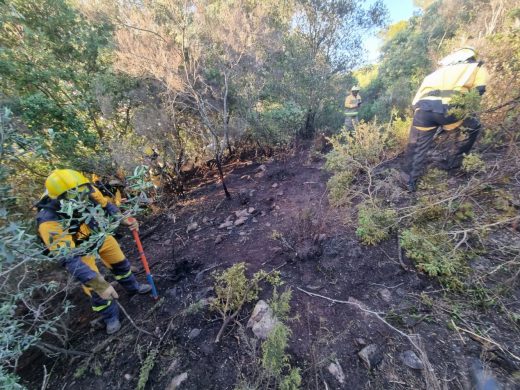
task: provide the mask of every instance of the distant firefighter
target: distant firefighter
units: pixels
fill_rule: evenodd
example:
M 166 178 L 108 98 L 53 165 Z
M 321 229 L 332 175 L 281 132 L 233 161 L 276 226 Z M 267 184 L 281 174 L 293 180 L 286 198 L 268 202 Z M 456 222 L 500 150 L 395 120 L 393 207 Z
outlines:
M 344 106 L 345 108 L 345 120 L 344 124 L 348 130 L 353 131 L 358 122 L 358 110 L 362 102 L 361 96 L 359 94 L 359 86 L 353 86 L 349 95 L 346 97 Z

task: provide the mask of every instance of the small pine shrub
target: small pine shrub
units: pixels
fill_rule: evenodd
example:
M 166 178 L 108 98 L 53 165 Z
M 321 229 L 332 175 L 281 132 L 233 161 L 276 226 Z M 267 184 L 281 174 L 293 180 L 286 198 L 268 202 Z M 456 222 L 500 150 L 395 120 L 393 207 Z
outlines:
M 465 155 L 462 164 L 462 168 L 465 172 L 470 173 L 477 173 L 486 172 L 486 165 L 485 163 L 478 154 L 472 153 L 467 154 L 469 155 Z
M 399 153 L 405 150 L 407 146 L 412 121 L 411 117 L 402 118 L 396 117 L 391 123 L 389 129 L 389 133 L 388 146 L 394 150 Z
M 349 192 L 349 189 L 354 178 L 354 173 L 349 170 L 345 170 L 347 171 L 339 172 L 331 177 L 327 183 L 327 187 L 329 190 L 329 199 L 332 205 L 336 206 L 340 206 L 346 203 L 346 196 Z
M 356 231 L 357 236 L 358 236 L 364 245 L 374 245 L 388 238 L 391 226 L 395 223 L 395 219 L 397 215 L 396 211 L 392 209 L 384 209 L 370 202 L 365 202 L 360 205 L 358 213 L 358 227 Z
M 430 168 L 426 173 L 421 179 L 418 186 L 419 189 L 437 193 L 448 190 L 447 179 L 448 181 L 448 175 L 446 171 L 435 168 Z
M 431 276 L 439 277 L 443 280 L 448 281 L 454 281 L 456 272 L 459 272 L 464 263 L 465 256 L 460 249 L 456 249 L 446 232 L 431 226 L 424 228 L 413 226 L 412 228 L 405 230 L 401 233 L 400 240 L 402 248 L 406 251 L 406 255 L 415 261 L 417 268 Z
M 352 192 L 351 186 L 353 179 L 359 174 L 371 170 L 380 164 L 387 157 L 388 151 L 386 144 L 389 134 L 374 122 L 366 123 L 362 122 L 357 125 L 354 135 L 345 128 L 338 134 L 330 138 L 333 149 L 326 157 L 325 169 L 333 173 L 333 175 L 328 183 L 329 194 L 332 205 L 339 206 L 348 203 L 348 194 Z
M 138 383 L 137 386 L 137 390 L 144 390 L 149 378 L 150 373 L 155 366 L 156 360 L 158 353 L 158 349 L 152 349 L 148 354 L 142 365 L 140 370 Z

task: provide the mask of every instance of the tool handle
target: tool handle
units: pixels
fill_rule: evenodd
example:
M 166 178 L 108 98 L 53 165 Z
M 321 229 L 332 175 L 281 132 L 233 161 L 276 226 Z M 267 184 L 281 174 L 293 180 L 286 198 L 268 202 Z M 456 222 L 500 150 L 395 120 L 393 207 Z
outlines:
M 146 257 L 141 243 L 138 232 L 137 230 L 133 230 L 132 233 L 137 246 L 140 257 L 142 263 L 146 273 L 150 275 L 150 271 Z

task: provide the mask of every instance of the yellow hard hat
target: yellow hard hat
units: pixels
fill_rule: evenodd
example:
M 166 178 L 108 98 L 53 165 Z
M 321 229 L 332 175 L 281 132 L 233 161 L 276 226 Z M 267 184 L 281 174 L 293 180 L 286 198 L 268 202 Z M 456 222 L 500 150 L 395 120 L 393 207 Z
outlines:
M 78 187 L 85 184 L 89 183 L 89 181 L 84 175 L 77 171 L 69 169 L 60 169 L 52 172 L 46 180 L 45 185 L 47 191 L 50 198 L 55 199 L 67 191 Z

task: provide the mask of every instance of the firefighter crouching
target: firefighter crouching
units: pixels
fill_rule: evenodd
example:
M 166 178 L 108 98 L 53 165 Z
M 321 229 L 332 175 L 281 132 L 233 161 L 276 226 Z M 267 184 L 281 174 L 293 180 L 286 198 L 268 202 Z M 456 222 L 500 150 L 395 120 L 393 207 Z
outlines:
M 58 255 L 62 247 L 84 249 L 79 254 L 73 252 L 60 260 L 69 273 L 82 283 L 84 292 L 90 297 L 93 310 L 101 315 L 106 325 L 106 330 L 109 335 L 115 333 L 121 328 L 118 305 L 112 300 L 118 299 L 118 295 L 112 285 L 105 280 L 97 268 L 95 254 L 81 254 L 89 251 L 89 248 L 82 248 L 91 233 L 96 231 L 97 227 L 96 221 L 83 221 L 80 215 L 74 215 L 69 227 L 65 225 L 71 219 L 60 211 L 63 203 L 70 201 L 88 203 L 92 205 L 100 205 L 108 216 L 120 216 L 120 210 L 112 203 L 108 202 L 98 189 L 93 185 L 79 172 L 68 169 L 63 169 L 52 172 L 45 182 L 47 195 L 43 197 L 37 205 L 38 213 L 36 217 L 39 235 L 49 250 L 51 255 Z M 113 236 L 107 235 L 97 251 L 102 262 L 111 272 L 120 285 L 130 294 L 145 294 L 151 291 L 151 286 L 147 284 L 139 284 L 130 269 L 130 264 Z M 131 218 L 122 219 L 121 223 L 133 230 L 138 230 L 137 220 Z

